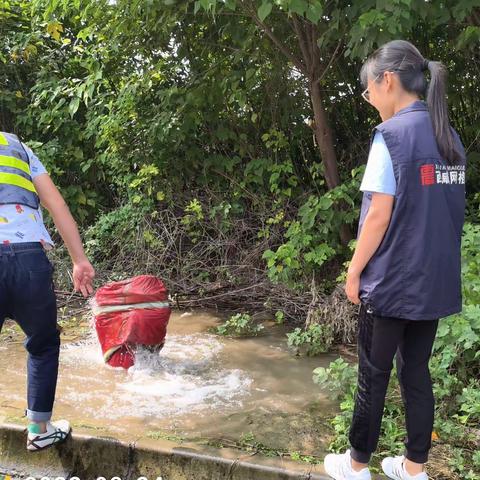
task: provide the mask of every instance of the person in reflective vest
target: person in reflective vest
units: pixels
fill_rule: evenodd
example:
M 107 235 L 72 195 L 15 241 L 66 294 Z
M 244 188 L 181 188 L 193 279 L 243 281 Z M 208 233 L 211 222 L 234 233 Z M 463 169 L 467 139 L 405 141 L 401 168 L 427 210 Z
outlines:
M 26 150 L 16 135 L 2 132 L 0 135 L 0 204 L 18 204 L 27 206 L 33 209 L 38 209 L 39 205 L 39 198 L 32 180 L 30 168 L 30 161 Z
M 15 320 L 26 334 L 25 346 L 28 352 L 27 385 L 27 407 L 26 415 L 29 421 L 27 439 L 27 449 L 32 451 L 44 449 L 64 440 L 70 431 L 69 421 L 63 420 L 51 422 L 57 381 L 59 357 L 60 333 L 57 327 L 56 299 L 52 281 L 53 267 L 45 252 L 53 246 L 53 241 L 45 228 L 40 205 L 46 207 L 67 247 L 73 262 L 73 275 L 74 289 L 87 296 L 93 292 L 92 283 L 95 273 L 85 254 L 76 224 L 64 200 L 36 155 L 13 134 L 0 131 L 0 330 L 6 317 Z
M 393 480 L 428 480 L 424 468 L 431 445 L 434 415 L 434 400 L 428 364 L 440 318 L 460 312 L 462 308 L 461 281 L 461 239 L 464 220 L 466 155 L 458 134 L 449 124 L 446 97 L 446 69 L 440 62 L 426 60 L 410 42 L 395 40 L 382 46 L 367 59 L 361 70 L 364 99 L 377 109 L 383 121 L 372 132 L 369 156 L 361 188 L 363 196 L 356 249 L 349 267 L 345 290 L 350 301 L 360 305 L 358 340 L 359 366 L 357 393 L 349 438 L 351 447 L 345 454 L 327 454 L 324 463 L 327 474 L 338 480 L 348 479 L 367 480 L 371 478 L 368 465 L 371 456 L 377 447 L 386 392 L 395 354 L 399 380 L 406 413 L 407 436 L 404 454 L 385 458 L 382 463 L 383 472 Z

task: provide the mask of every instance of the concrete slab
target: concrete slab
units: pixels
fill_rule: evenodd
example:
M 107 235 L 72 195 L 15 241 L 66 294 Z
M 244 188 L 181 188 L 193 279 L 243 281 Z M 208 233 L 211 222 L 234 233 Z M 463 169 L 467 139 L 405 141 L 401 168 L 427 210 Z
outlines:
M 56 478 L 60 477 L 67 478 L 77 477 L 81 480 L 97 480 L 99 476 L 108 479 L 118 477 L 123 480 L 131 480 L 141 478 L 161 480 L 324 480 L 328 478 L 322 472 L 313 473 L 311 466 L 282 459 L 264 458 L 260 456 L 250 456 L 226 449 L 204 449 L 175 446 L 172 442 L 152 442 L 145 439 L 130 443 L 120 441 L 114 438 L 75 434 L 69 437 L 65 443 L 40 452 L 31 453 L 25 450 L 25 429 L 17 425 L 5 424 L 0 427 L 0 472 L 19 478 L 30 476 Z

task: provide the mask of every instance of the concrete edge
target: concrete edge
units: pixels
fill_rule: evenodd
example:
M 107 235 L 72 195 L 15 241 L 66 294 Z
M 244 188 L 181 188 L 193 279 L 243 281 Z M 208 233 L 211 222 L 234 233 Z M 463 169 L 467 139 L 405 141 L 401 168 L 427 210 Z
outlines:
M 141 477 L 160 480 L 323 480 L 330 478 L 320 473 L 314 473 L 312 466 L 306 465 L 303 471 L 258 464 L 239 458 L 233 459 L 179 447 L 170 448 L 163 446 L 152 448 L 141 445 L 142 441 L 129 443 L 106 437 L 96 437 L 76 433 L 70 436 L 65 443 L 40 452 L 28 452 L 25 447 L 26 441 L 25 429 L 19 425 L 3 424 L 0 428 L 0 472 L 20 476 L 78 478 L 82 480 L 96 480 L 99 476 L 109 480 L 116 476 L 123 480 L 135 480 Z

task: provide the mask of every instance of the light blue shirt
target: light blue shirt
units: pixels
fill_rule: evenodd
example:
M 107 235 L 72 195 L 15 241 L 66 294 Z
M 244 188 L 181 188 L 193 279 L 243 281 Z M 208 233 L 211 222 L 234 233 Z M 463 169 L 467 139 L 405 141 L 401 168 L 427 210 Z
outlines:
M 53 247 L 53 242 L 43 223 L 43 218 L 41 208 L 34 209 L 24 205 L 4 204 L 0 204 L 0 242 L 4 244 L 12 243 L 39 242 L 43 244 L 46 249 Z M 32 179 L 43 174 L 47 174 L 46 169 L 30 148 L 23 144 L 29 158 Z
M 360 190 L 364 192 L 388 194 L 394 196 L 396 191 L 396 182 L 394 174 L 392 160 L 388 149 L 382 134 L 377 131 L 374 137 L 369 154 L 366 168 L 360 188 Z

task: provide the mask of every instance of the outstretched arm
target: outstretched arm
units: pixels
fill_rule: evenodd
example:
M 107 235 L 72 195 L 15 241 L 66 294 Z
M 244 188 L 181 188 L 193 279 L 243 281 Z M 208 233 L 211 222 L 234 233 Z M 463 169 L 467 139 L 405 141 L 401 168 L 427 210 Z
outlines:
M 60 234 L 66 245 L 73 263 L 73 281 L 75 291 L 79 291 L 86 297 L 93 292 L 93 279 L 95 275 L 94 269 L 87 258 L 85 254 L 79 232 L 76 224 L 65 201 L 48 174 L 41 174 L 34 178 L 33 181 L 42 205 L 48 210 Z

